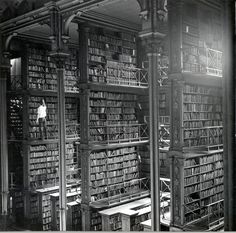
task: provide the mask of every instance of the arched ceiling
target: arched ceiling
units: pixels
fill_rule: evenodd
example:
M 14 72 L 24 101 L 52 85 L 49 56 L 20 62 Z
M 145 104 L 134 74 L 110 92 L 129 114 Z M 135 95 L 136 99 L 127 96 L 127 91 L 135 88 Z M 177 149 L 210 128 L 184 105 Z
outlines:
M 91 10 L 84 11 L 80 17 L 76 18 L 75 22 L 71 23 L 69 29 L 69 36 L 71 37 L 71 41 L 76 43 L 78 40 L 78 35 L 77 31 L 78 27 L 77 22 L 84 21 L 82 20 L 87 19 L 91 21 L 91 23 L 104 22 L 116 24 L 127 25 L 131 29 L 138 32 L 141 28 L 141 20 L 139 16 L 140 10 L 139 4 L 138 4 L 137 0 L 112 0 L 114 1 L 109 1 L 103 4 L 103 3 L 99 4 Z M 45 24 L 38 24 L 23 31 L 22 33 L 29 36 L 31 35 L 42 38 L 48 38 L 50 34 L 50 28 Z

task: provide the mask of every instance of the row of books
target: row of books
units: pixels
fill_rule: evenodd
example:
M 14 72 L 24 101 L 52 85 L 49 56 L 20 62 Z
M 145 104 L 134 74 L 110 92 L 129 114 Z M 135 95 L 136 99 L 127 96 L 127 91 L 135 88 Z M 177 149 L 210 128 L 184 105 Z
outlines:
M 185 84 L 184 87 L 183 92 L 186 94 L 193 94 L 202 95 L 217 96 L 215 97 L 220 98 L 219 95 L 220 92 L 221 94 L 221 88 L 214 87 L 194 84 Z
M 220 185 L 218 185 L 213 187 L 201 192 L 200 195 L 200 196 L 203 200 L 203 198 L 209 198 L 207 197 L 212 196 L 218 193 L 220 193 L 224 191 L 224 185 L 222 184 Z
M 222 105 L 205 104 L 199 103 L 184 103 L 183 107 L 183 111 L 187 112 L 191 111 L 189 112 L 222 112 Z
M 103 98 L 105 99 L 119 101 L 117 100 L 128 101 L 136 101 L 137 99 L 137 95 L 131 94 L 121 93 L 117 93 L 101 91 L 90 91 L 90 98 Z
M 207 121 L 222 120 L 223 118 L 223 113 L 221 112 L 184 112 L 183 115 L 183 120 L 192 120 Z
M 220 104 L 222 101 L 222 97 L 218 96 L 208 95 L 204 95 L 198 94 L 200 95 L 194 94 L 195 95 L 191 94 L 184 94 L 183 96 L 183 100 L 184 104 L 186 102 L 194 103 L 211 104 Z
M 196 128 L 200 128 L 201 131 L 201 128 L 204 129 L 204 127 L 218 126 L 222 126 L 223 124 L 223 120 L 210 120 L 208 121 L 198 120 L 196 121 L 184 121 L 183 123 L 183 127 L 188 130 L 191 129 Z
M 121 214 L 119 214 L 121 213 L 110 216 L 109 220 L 110 226 L 112 231 L 116 231 L 121 230 L 122 226 Z
M 187 147 L 193 147 L 204 146 L 221 145 L 223 144 L 223 138 L 222 136 L 218 137 L 218 136 L 216 137 L 199 138 L 190 138 L 192 139 L 185 138 L 184 141 L 184 146 Z

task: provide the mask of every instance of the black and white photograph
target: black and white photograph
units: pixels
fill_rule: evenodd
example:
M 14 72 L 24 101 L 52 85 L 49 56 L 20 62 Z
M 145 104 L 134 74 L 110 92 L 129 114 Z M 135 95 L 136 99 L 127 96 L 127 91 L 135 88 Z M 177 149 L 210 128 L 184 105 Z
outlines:
M 58 231 L 110 232 L 114 231 L 129 232 L 148 231 L 152 232 L 169 231 L 189 232 L 220 231 L 236 231 L 236 134 L 235 130 L 236 24 L 236 4 L 234 0 L 0 0 L 0 227 L 0 231 L 8 232 L 23 231 Z

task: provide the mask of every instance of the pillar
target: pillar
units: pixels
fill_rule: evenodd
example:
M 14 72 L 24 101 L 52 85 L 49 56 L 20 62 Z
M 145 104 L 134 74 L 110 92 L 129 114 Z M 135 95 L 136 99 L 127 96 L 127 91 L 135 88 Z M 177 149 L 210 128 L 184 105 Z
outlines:
M 47 3 L 46 5 L 50 12 L 50 24 L 51 34 L 50 38 L 52 43 L 51 44 L 51 49 L 50 56 L 54 59 L 56 63 L 57 73 L 57 89 L 58 111 L 58 119 L 59 141 L 59 207 L 60 227 L 60 231 L 66 231 L 66 209 L 67 205 L 66 190 L 66 135 L 65 112 L 65 91 L 64 87 L 65 71 L 65 62 L 68 56 L 69 56 L 67 43 L 69 38 L 68 36 L 64 35 L 65 22 L 62 17 L 62 13 L 61 13 L 59 8 L 54 1 Z
M 65 113 L 65 97 L 64 84 L 65 70 L 64 65 L 65 61 L 64 57 L 62 57 L 58 56 L 57 58 L 56 56 L 57 72 L 57 78 L 58 90 L 57 94 L 58 106 L 58 118 L 59 140 L 59 192 L 59 203 L 60 225 L 60 230 L 62 231 L 66 231 L 66 148 L 65 150 L 66 144 L 65 140 L 66 134 Z
M 161 42 L 165 36 L 160 28 L 164 25 L 164 19 L 159 13 L 164 12 L 164 1 L 158 0 L 138 0 L 141 10 L 140 15 L 142 18 L 142 30 L 139 35 L 145 47 L 148 58 L 148 74 L 149 96 L 149 129 L 150 151 L 150 167 L 151 189 L 151 219 L 152 231 L 160 231 L 160 179 L 159 156 L 159 94 L 158 96 L 159 91 L 158 80 L 160 79 L 160 75 L 158 71 L 159 60 L 162 46 Z
M 151 48 L 147 55 L 148 55 L 149 69 L 148 68 L 149 78 L 148 82 L 149 86 L 149 136 L 150 144 L 150 166 L 151 176 L 150 174 L 151 180 L 151 200 L 152 204 L 151 208 L 152 210 L 151 214 L 152 224 L 152 231 L 160 231 L 160 189 L 159 185 L 160 183 L 159 154 L 159 99 L 159 95 L 158 74 L 158 59 L 159 53 L 158 55 L 157 48 L 158 44 L 155 43 L 153 44 L 149 41 Z
M 222 2 L 222 9 L 224 6 L 223 19 L 223 27 L 224 31 L 223 42 L 223 92 L 223 112 L 224 144 L 224 185 L 225 183 L 224 192 L 224 231 L 236 231 L 236 189 L 236 172 L 235 174 L 236 163 L 235 150 L 236 146 L 235 129 L 235 66 L 235 27 L 234 29 L 235 21 L 235 1 L 231 0 Z
M 8 196 L 9 192 L 8 185 L 8 150 L 7 129 L 7 78 L 9 77 L 10 73 L 10 64 L 9 53 L 2 51 L 1 50 L 0 77 L 0 138 L 1 144 L 0 148 L 1 174 L 1 184 L 0 182 L 1 188 L 1 216 L 3 221 L 1 227 L 0 225 L 1 230 L 4 230 L 6 226 L 6 222 L 8 213 Z
M 91 221 L 91 210 L 90 206 L 91 198 L 91 194 L 90 179 L 91 181 L 90 172 L 90 155 L 91 151 L 89 143 L 90 132 L 89 127 L 89 102 L 90 90 L 87 86 L 88 80 L 88 40 L 89 26 L 85 23 L 81 23 L 83 24 L 78 25 L 79 29 L 79 59 L 80 81 L 80 140 L 81 165 L 81 181 L 82 179 L 81 189 L 82 193 L 81 198 L 82 225 L 82 231 L 90 231 Z

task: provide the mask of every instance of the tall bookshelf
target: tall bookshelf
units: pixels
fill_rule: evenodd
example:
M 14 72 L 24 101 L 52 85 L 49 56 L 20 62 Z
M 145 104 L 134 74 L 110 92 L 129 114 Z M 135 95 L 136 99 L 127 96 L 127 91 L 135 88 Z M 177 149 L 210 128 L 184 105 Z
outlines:
M 102 230 L 102 221 L 98 211 L 135 198 L 139 198 L 150 194 L 143 184 L 145 178 L 141 176 L 140 170 L 142 153 L 141 146 L 146 147 L 148 140 L 148 130 L 147 125 L 139 115 L 140 108 L 139 101 L 139 97 L 147 95 L 147 71 L 137 68 L 136 63 L 137 50 L 136 47 L 136 35 L 130 32 L 120 32 L 104 28 L 93 27 L 86 25 L 80 25 L 80 47 L 82 51 L 80 54 L 83 58 L 80 63 L 80 67 L 81 73 L 80 78 L 81 108 L 80 112 L 81 132 L 81 139 L 80 148 L 81 152 L 82 182 L 82 196 L 81 205 L 84 212 L 83 227 L 87 230 Z
M 174 11 L 170 20 L 170 38 L 175 34 L 175 40 L 170 39 L 170 67 L 171 93 L 171 136 L 169 156 L 171 163 L 170 169 L 171 187 L 171 210 L 172 214 L 171 223 L 171 227 L 183 230 L 208 230 L 221 225 L 223 221 L 224 204 L 223 183 L 224 178 L 223 167 L 223 121 L 222 58 L 221 45 L 222 34 L 220 22 L 220 9 L 215 8 L 211 8 L 203 3 L 183 1 L 170 2 L 170 10 Z M 217 24 L 212 24 L 214 18 Z
M 67 218 L 71 220 L 66 225 L 71 228 L 77 228 L 82 226 L 77 224 L 81 222 L 81 215 L 77 213 L 81 212 L 80 211 L 80 207 L 79 205 L 80 201 L 80 197 L 81 193 L 80 189 L 75 188 L 72 188 L 68 189 L 66 194 L 67 204 L 67 208 L 69 211 L 68 215 L 73 215 L 71 217 L 67 216 Z M 49 195 L 49 201 L 51 204 L 51 230 L 59 230 L 60 228 L 59 208 L 59 192 L 57 192 Z M 78 207 L 75 209 L 76 205 Z M 70 208 L 73 206 L 73 209 Z
M 24 52 L 18 51 L 13 52 L 14 56 L 11 61 L 12 65 L 11 74 L 8 85 L 8 110 L 9 108 L 8 117 L 9 131 L 8 133 L 9 145 L 17 143 L 19 145 L 18 149 L 21 156 L 21 161 L 23 173 L 23 183 L 17 184 L 23 194 L 24 206 L 21 210 L 26 210 L 22 214 L 30 225 L 32 229 L 45 230 L 50 230 L 50 226 L 51 216 L 46 212 L 41 213 L 43 209 L 51 209 L 50 205 L 44 206 L 45 200 L 41 200 L 38 190 L 47 188 L 52 189 L 58 185 L 59 181 L 59 166 L 58 125 L 57 82 L 56 64 L 49 55 L 49 47 L 47 44 L 33 43 L 26 41 L 17 40 Z M 77 145 L 79 140 L 79 88 L 78 83 L 79 75 L 78 68 L 77 49 L 71 48 L 69 58 L 65 65 L 65 102 L 66 136 L 66 159 L 67 183 L 80 185 L 80 159 Z M 39 126 L 36 121 L 37 117 L 37 109 L 42 98 L 44 99 L 47 107 L 47 137 L 44 139 L 40 139 Z M 14 178 L 20 175 L 19 170 L 13 170 Z

